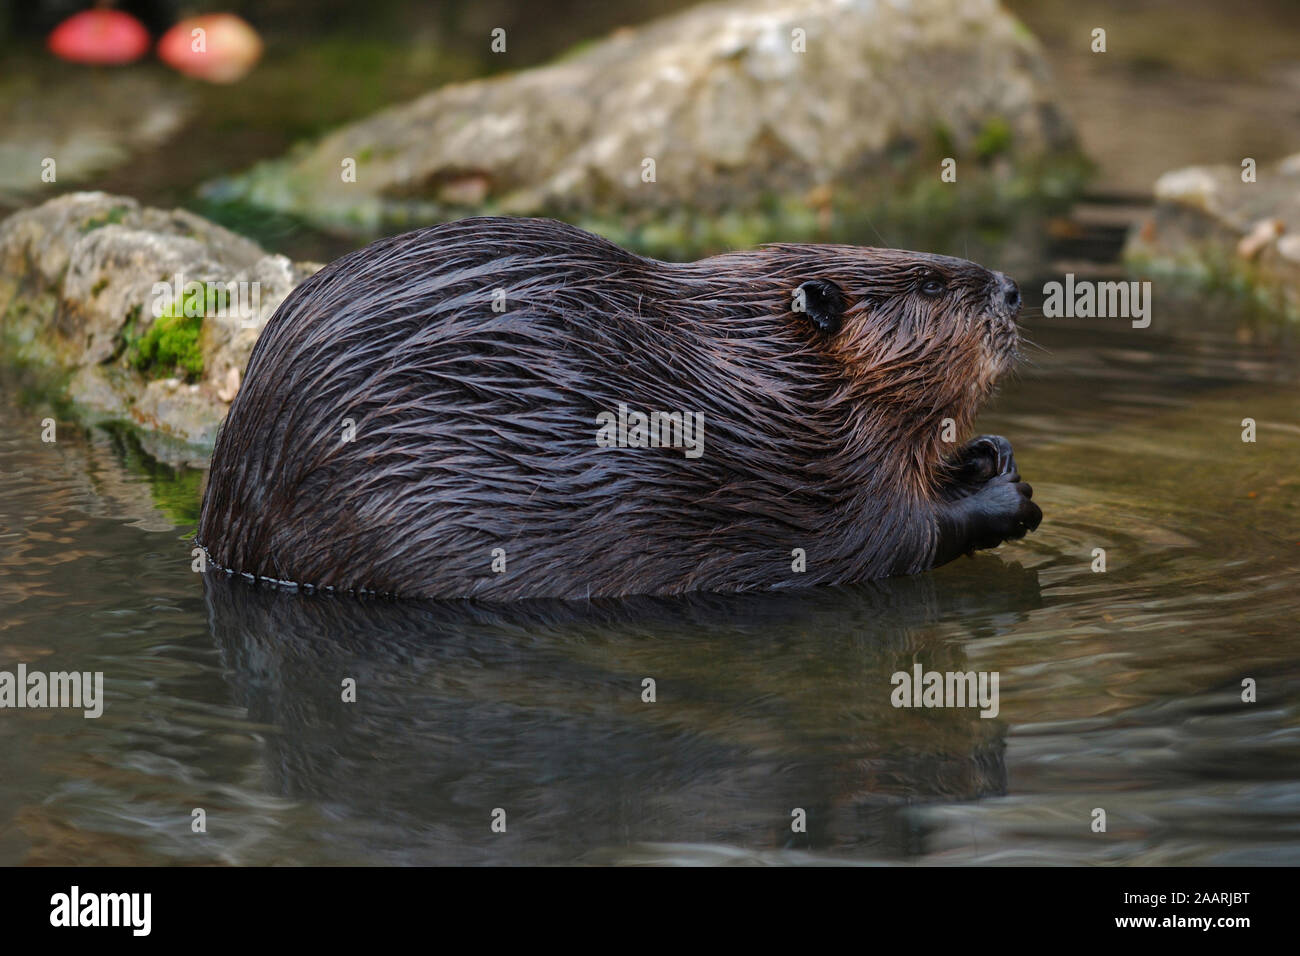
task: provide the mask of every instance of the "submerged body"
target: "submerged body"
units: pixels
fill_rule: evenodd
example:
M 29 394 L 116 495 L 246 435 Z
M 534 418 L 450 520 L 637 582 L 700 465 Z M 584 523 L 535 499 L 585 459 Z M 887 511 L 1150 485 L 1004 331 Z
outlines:
M 566 598 L 811 586 L 917 572 L 1033 529 L 1041 517 L 1003 439 L 981 437 L 961 448 L 943 437 L 966 433 L 979 406 L 1016 357 L 1018 293 L 1010 279 L 963 260 L 895 250 L 819 245 L 779 245 L 682 264 L 648 260 L 574 227 L 548 220 L 485 218 L 455 222 L 376 242 L 334 262 L 295 289 L 260 336 L 215 449 L 197 537 L 213 564 L 228 571 L 308 586 L 425 597 Z M 647 440 L 638 415 L 665 427 Z

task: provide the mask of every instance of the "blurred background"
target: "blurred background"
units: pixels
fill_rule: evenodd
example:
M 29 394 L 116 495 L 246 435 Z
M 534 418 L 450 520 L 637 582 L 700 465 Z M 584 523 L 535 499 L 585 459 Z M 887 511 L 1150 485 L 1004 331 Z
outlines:
M 265 48 L 236 83 L 214 84 L 189 80 L 148 51 L 126 67 L 71 66 L 48 51 L 46 38 L 62 21 L 91 5 L 73 0 L 35 0 L 0 4 L 4 70 L 0 96 L 0 209 L 13 209 L 55 191 L 33 180 L 33 161 L 57 149 L 66 155 L 57 189 L 92 188 L 128 195 L 154 206 L 186 205 L 243 226 L 294 258 L 329 259 L 350 246 L 265 217 L 241 220 L 236 209 L 215 210 L 202 186 L 284 155 L 289 148 L 449 83 L 536 67 L 588 47 L 620 28 L 637 26 L 692 6 L 671 0 L 627 4 L 572 0 L 524 5 L 497 0 L 415 3 L 381 0 L 361 6 L 332 0 L 213 3 L 123 2 L 103 7 L 135 16 L 155 40 L 189 16 L 230 13 L 246 21 Z M 1089 0 L 1010 0 L 1002 5 L 1041 43 L 1050 101 L 1062 109 L 1093 169 L 1090 192 L 1146 201 L 1157 176 L 1175 167 L 1223 162 L 1225 156 L 1283 157 L 1294 150 L 1300 83 L 1300 9 L 1285 0 L 1186 0 Z M 914 80 L 950 90 L 954 71 L 938 71 Z M 1108 30 L 1108 48 L 1103 56 L 1091 51 L 1091 29 Z M 505 51 L 493 52 L 490 33 L 505 30 Z M 932 16 L 940 20 L 962 4 L 939 4 Z M 974 2 L 975 17 L 987 19 L 987 3 Z
M 750 2 L 118 2 L 29 1 L 0 6 L 0 666 L 104 671 L 109 695 L 103 718 L 34 709 L 0 714 L 0 864 L 758 862 L 1261 864 L 1300 863 L 1300 364 L 1300 6 L 1289 0 L 754 0 Z M 662 258 L 684 259 L 770 240 L 844 241 L 962 255 L 1012 273 L 1025 291 L 1025 361 L 980 418 L 978 430 L 1008 435 L 1046 519 L 1030 538 L 918 577 L 813 593 L 501 608 L 363 602 L 251 590 L 191 573 L 190 550 L 208 454 L 257 332 L 212 315 L 150 314 L 149 289 L 172 276 L 259 284 L 261 320 L 317 266 L 378 236 L 481 213 L 555 215 Z M 914 665 L 1001 673 L 1000 716 L 891 708 L 890 674 Z M 1066 278 L 1152 283 L 1152 323 L 1043 314 L 1043 286 Z M 341 677 L 359 678 L 358 703 L 340 709 Z M 509 834 L 489 832 L 494 807 L 509 810 Z M 658 680 L 659 703 L 640 701 L 643 677 Z M 808 810 L 808 831 L 790 830 L 791 808 Z M 1107 809 L 1109 831 L 1090 830 L 1094 808 Z M 57 421 L 58 442 L 41 441 L 44 420 Z

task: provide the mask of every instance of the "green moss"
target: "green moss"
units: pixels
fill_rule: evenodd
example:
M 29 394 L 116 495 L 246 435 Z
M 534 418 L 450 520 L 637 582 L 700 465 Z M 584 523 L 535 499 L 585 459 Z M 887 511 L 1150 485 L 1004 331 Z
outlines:
M 1016 37 L 1023 42 L 1036 44 L 1037 40 L 1033 32 L 1017 17 L 1007 14 L 1011 21 L 1013 32 Z
M 554 58 L 553 62 L 569 62 L 581 58 L 602 42 L 601 38 L 590 38 L 578 42 L 569 47 Z
M 934 152 L 939 158 L 957 157 L 956 146 L 950 129 L 945 124 L 938 124 L 933 128 Z
M 224 295 L 221 289 L 208 288 L 205 302 L 203 293 L 196 289 L 157 318 L 142 336 L 135 333 L 138 315 L 128 319 L 123 331 L 129 365 L 154 378 L 177 374 L 189 381 L 195 381 L 202 375 L 204 366 L 201 342 L 204 312 L 221 306 Z
M 978 157 L 982 160 L 989 160 L 1008 151 L 1011 145 L 1012 133 L 1011 127 L 1003 117 L 992 117 L 983 125 L 975 141 L 975 150 Z
M 132 354 L 139 341 L 139 323 L 141 311 L 141 307 L 137 305 L 129 310 L 125 320 L 116 337 L 114 353 L 111 358 L 115 360 L 125 352 Z
M 79 231 L 84 234 L 110 224 L 119 224 L 124 221 L 125 217 L 130 210 L 128 206 L 113 206 L 105 215 L 92 218 L 82 224 Z
M 145 335 L 140 338 L 131 357 L 132 366 L 154 377 L 160 377 L 168 371 L 175 369 L 183 372 L 186 379 L 193 380 L 202 375 L 203 361 L 200 345 L 202 318 L 197 316 L 163 316 L 156 320 Z
M 749 206 L 702 217 L 689 211 L 656 210 L 632 215 L 619 210 L 601 211 L 574 218 L 571 210 L 551 213 L 572 218 L 575 223 L 635 250 L 655 257 L 682 260 L 774 241 L 799 242 L 835 242 L 915 248 L 978 259 L 980 252 L 966 248 L 968 238 L 992 244 L 1008 241 L 1023 220 L 1061 212 L 1080 191 L 1092 168 L 1081 155 L 1056 155 L 1021 162 L 1002 172 L 976 164 L 966 170 L 960 188 L 940 181 L 939 176 L 917 177 L 886 168 L 864 179 L 858 188 L 837 187 L 813 202 L 805 195 L 767 194 Z

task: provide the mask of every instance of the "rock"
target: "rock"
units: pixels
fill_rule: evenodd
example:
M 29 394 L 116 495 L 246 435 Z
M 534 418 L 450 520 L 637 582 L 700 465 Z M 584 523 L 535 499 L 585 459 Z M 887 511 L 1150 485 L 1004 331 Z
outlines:
M 1276 248 L 1279 255 L 1288 262 L 1300 266 L 1300 234 L 1293 234 L 1281 238 L 1277 241 Z
M 1180 169 L 1162 175 L 1155 185 L 1155 209 L 1131 229 L 1123 256 L 1130 268 L 1194 278 L 1205 286 L 1229 288 L 1248 295 L 1267 310 L 1300 321 L 1300 153 L 1269 167 L 1258 167 L 1254 182 L 1242 182 L 1242 167 L 1231 165 Z
M 228 406 L 220 401 L 213 401 L 214 393 L 197 384 L 187 384 L 177 378 L 147 381 L 142 393 L 137 398 L 130 412 L 135 423 L 146 429 L 163 433 L 200 447 L 211 448 L 215 442 L 216 432 L 225 416 Z
M 51 286 L 58 282 L 67 270 L 73 246 L 81 236 L 97 227 L 138 215 L 140 207 L 135 200 L 101 193 L 80 193 L 47 202 L 37 210 L 19 212 L 4 221 L 5 242 L 0 242 L 0 271 L 10 276 L 29 272 L 40 285 Z
M 1247 234 L 1242 237 L 1237 246 L 1237 255 L 1244 259 L 1255 259 L 1261 251 L 1285 232 L 1285 225 L 1281 220 L 1270 217 L 1261 220 L 1252 227 Z
M 43 176 L 51 172 L 46 161 L 53 160 L 58 184 L 78 181 L 124 162 L 133 154 L 161 144 L 179 130 L 197 105 L 194 98 L 159 74 L 144 70 L 78 69 L 41 63 L 9 71 L 0 83 L 0 197 L 29 195 L 53 188 Z
M 208 184 L 206 196 L 287 212 L 328 227 L 369 231 L 385 225 L 439 221 L 480 212 L 554 214 L 638 244 L 625 230 L 654 225 L 667 244 L 681 247 L 683 231 L 722 230 L 732 242 L 764 238 L 764 223 L 787 240 L 825 220 L 806 197 L 817 196 L 847 215 L 873 207 L 918 184 L 938 185 L 942 157 L 958 158 L 961 178 L 1005 178 L 1075 159 L 1073 133 L 1048 90 L 1045 65 L 1035 39 L 994 0 L 738 0 L 706 4 L 634 30 L 622 30 L 547 67 L 446 87 L 346 127 L 244 175 Z M 355 181 L 344 173 L 355 162 Z
M 133 308 L 146 308 L 151 301 L 154 282 L 165 281 L 178 272 L 206 280 L 219 270 L 218 264 L 208 257 L 206 245 L 197 240 L 172 234 L 108 224 L 79 238 L 73 245 L 63 287 L 59 330 L 65 337 L 80 345 L 83 362 L 96 364 L 109 360 L 118 348 L 124 321 Z
M 228 371 L 224 380 L 219 387 L 217 394 L 220 401 L 227 403 L 232 402 L 240 387 L 241 373 L 239 366 L 232 366 Z
M 68 381 L 67 396 L 84 410 L 93 413 L 94 417 L 101 420 L 131 420 L 127 394 L 130 385 L 121 381 L 123 374 L 120 370 L 110 369 L 100 365 L 85 365 L 76 369 Z
M 204 463 L 261 327 L 288 293 L 319 266 L 292 262 L 188 211 L 149 209 L 128 198 L 96 193 L 72 193 L 19 212 L 0 223 L 0 307 L 4 349 L 12 357 L 67 369 L 67 394 L 90 418 L 127 421 L 158 435 L 166 460 Z M 168 340 L 160 321 L 180 329 Z

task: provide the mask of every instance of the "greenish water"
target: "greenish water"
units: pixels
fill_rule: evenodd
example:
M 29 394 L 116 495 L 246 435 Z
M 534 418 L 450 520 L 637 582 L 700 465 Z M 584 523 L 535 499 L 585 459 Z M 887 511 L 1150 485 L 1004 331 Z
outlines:
M 1300 348 L 1292 334 L 1255 327 L 1222 305 L 1175 300 L 1158 288 L 1153 326 L 1026 319 L 1027 333 L 1040 347 L 982 417 L 981 429 L 1008 435 L 1046 518 L 1029 539 L 918 577 L 800 593 L 509 607 L 380 602 L 267 592 L 193 574 L 189 546 L 202 475 L 151 464 L 126 433 L 81 429 L 61 417 L 57 443 L 41 442 L 42 404 L 26 400 L 16 372 L 2 372 L 0 411 L 0 669 L 104 671 L 107 702 L 97 721 L 68 710 L 0 710 L 0 863 L 474 863 L 485 862 L 1300 863 Z M 927 670 L 998 672 L 1001 704 L 994 720 L 969 710 L 893 708 L 891 675 L 919 663 Z M 1258 442 L 1240 441 L 1245 417 L 1258 422 Z M 339 700 L 343 679 L 356 679 L 356 703 Z M 1107 833 L 1091 832 L 1094 808 L 1106 809 Z M 206 811 L 207 833 L 191 832 L 193 809 Z M 807 832 L 791 832 L 794 809 L 807 811 Z M 1241 701 L 1245 678 L 1257 682 L 1257 702 Z M 656 680 L 656 702 L 642 702 L 645 677 Z M 496 808 L 506 811 L 506 833 L 490 828 Z M 1094 548 L 1106 549 L 1106 572 L 1094 572 Z

